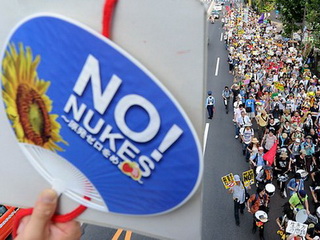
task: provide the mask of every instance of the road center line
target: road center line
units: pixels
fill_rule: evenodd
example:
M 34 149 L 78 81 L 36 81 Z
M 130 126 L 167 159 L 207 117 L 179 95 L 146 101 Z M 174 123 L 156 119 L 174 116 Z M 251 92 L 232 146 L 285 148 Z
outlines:
M 207 140 L 209 128 L 210 124 L 208 123 L 206 123 L 204 134 L 203 145 L 204 143 L 203 148 L 203 157 L 205 154 L 205 152 Z
M 132 231 L 131 233 L 131 231 L 127 231 L 125 235 L 125 240 L 131 240 Z
M 223 33 L 221 33 L 220 41 L 224 40 L 223 39 Z
M 112 239 L 113 240 L 118 240 L 119 236 L 120 236 L 123 230 L 124 229 L 118 229 Z
M 218 72 L 219 68 L 220 56 L 219 58 L 218 56 L 217 61 L 215 72 L 215 76 L 218 76 Z

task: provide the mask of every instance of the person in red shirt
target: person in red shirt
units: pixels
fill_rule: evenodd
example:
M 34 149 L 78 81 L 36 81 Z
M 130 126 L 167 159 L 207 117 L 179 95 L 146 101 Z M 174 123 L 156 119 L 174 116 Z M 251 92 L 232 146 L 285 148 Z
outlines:
M 296 111 L 295 111 L 293 116 L 291 118 L 291 123 L 294 124 L 299 127 L 301 122 L 301 118 L 298 112 Z

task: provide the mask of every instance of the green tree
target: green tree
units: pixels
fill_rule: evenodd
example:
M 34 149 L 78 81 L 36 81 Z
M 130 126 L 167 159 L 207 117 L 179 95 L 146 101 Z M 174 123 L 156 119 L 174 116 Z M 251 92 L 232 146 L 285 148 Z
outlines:
M 257 6 L 260 13 L 265 13 L 270 12 L 275 9 L 276 1 L 277 0 L 258 0 Z
M 312 42 L 315 47 L 319 48 L 320 46 L 320 0 L 307 0 L 306 7 L 306 16 L 305 14 L 306 26 L 308 30 L 310 30 L 313 37 L 313 41 Z
M 294 31 L 295 32 L 299 30 L 300 28 L 299 24 L 301 25 L 303 21 L 304 17 L 304 9 L 306 4 L 306 0 L 276 0 L 276 5 L 280 12 L 285 34 L 290 37 Z

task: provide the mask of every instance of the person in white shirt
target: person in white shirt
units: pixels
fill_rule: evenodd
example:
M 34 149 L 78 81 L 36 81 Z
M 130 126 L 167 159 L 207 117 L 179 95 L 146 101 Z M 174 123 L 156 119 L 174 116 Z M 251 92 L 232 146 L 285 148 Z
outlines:
M 247 162 L 249 161 L 250 153 L 247 148 L 250 143 L 251 143 L 252 139 L 254 136 L 254 131 L 251 126 L 253 125 L 250 123 L 246 123 L 243 128 L 239 129 L 241 130 L 239 131 L 242 142 L 243 151 L 243 155 L 245 156 Z
M 237 104 L 238 102 L 236 101 L 234 105 L 234 116 L 233 120 L 235 129 L 235 138 L 237 139 L 239 137 L 239 133 L 240 127 L 237 122 L 237 120 L 240 116 L 241 118 L 241 112 L 245 111 L 244 108 L 243 104 L 242 103 L 238 105 Z
M 244 107 L 242 112 L 241 110 L 241 115 L 238 117 L 236 121 L 239 127 L 240 128 L 244 127 L 245 124 L 247 124 L 251 126 L 251 121 L 249 117 L 246 113 L 244 109 Z

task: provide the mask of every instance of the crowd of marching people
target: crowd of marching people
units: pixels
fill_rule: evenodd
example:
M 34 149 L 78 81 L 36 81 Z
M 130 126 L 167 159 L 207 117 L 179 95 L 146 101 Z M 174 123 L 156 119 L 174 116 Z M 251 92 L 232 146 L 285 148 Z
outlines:
M 234 178 L 236 185 L 230 189 L 235 201 L 235 216 L 236 224 L 240 225 L 238 212 L 243 213 L 245 205 L 253 217 L 252 233 L 255 233 L 258 227 L 260 239 L 264 239 L 264 225 L 268 220 L 269 203 L 273 194 L 278 194 L 288 201 L 283 207 L 283 215 L 276 219 L 279 229 L 279 239 L 299 239 L 299 236 L 285 232 L 289 220 L 309 224 L 305 239 L 317 239 L 320 235 L 320 220 L 318 224 L 320 200 L 320 116 L 319 112 L 320 104 L 320 80 L 310 70 L 302 53 L 300 42 L 283 38 L 279 29 L 270 21 L 260 17 L 250 9 L 234 8 L 227 12 L 224 18 L 225 41 L 228 52 L 229 71 L 234 77 L 233 85 L 229 88 L 226 86 L 222 94 L 225 101 L 226 113 L 228 113 L 228 101 L 233 104 L 235 136 L 242 144 L 242 153 L 250 168 L 254 170 L 255 174 L 257 189 L 255 194 L 250 195 L 243 185 L 239 176 L 235 174 Z

